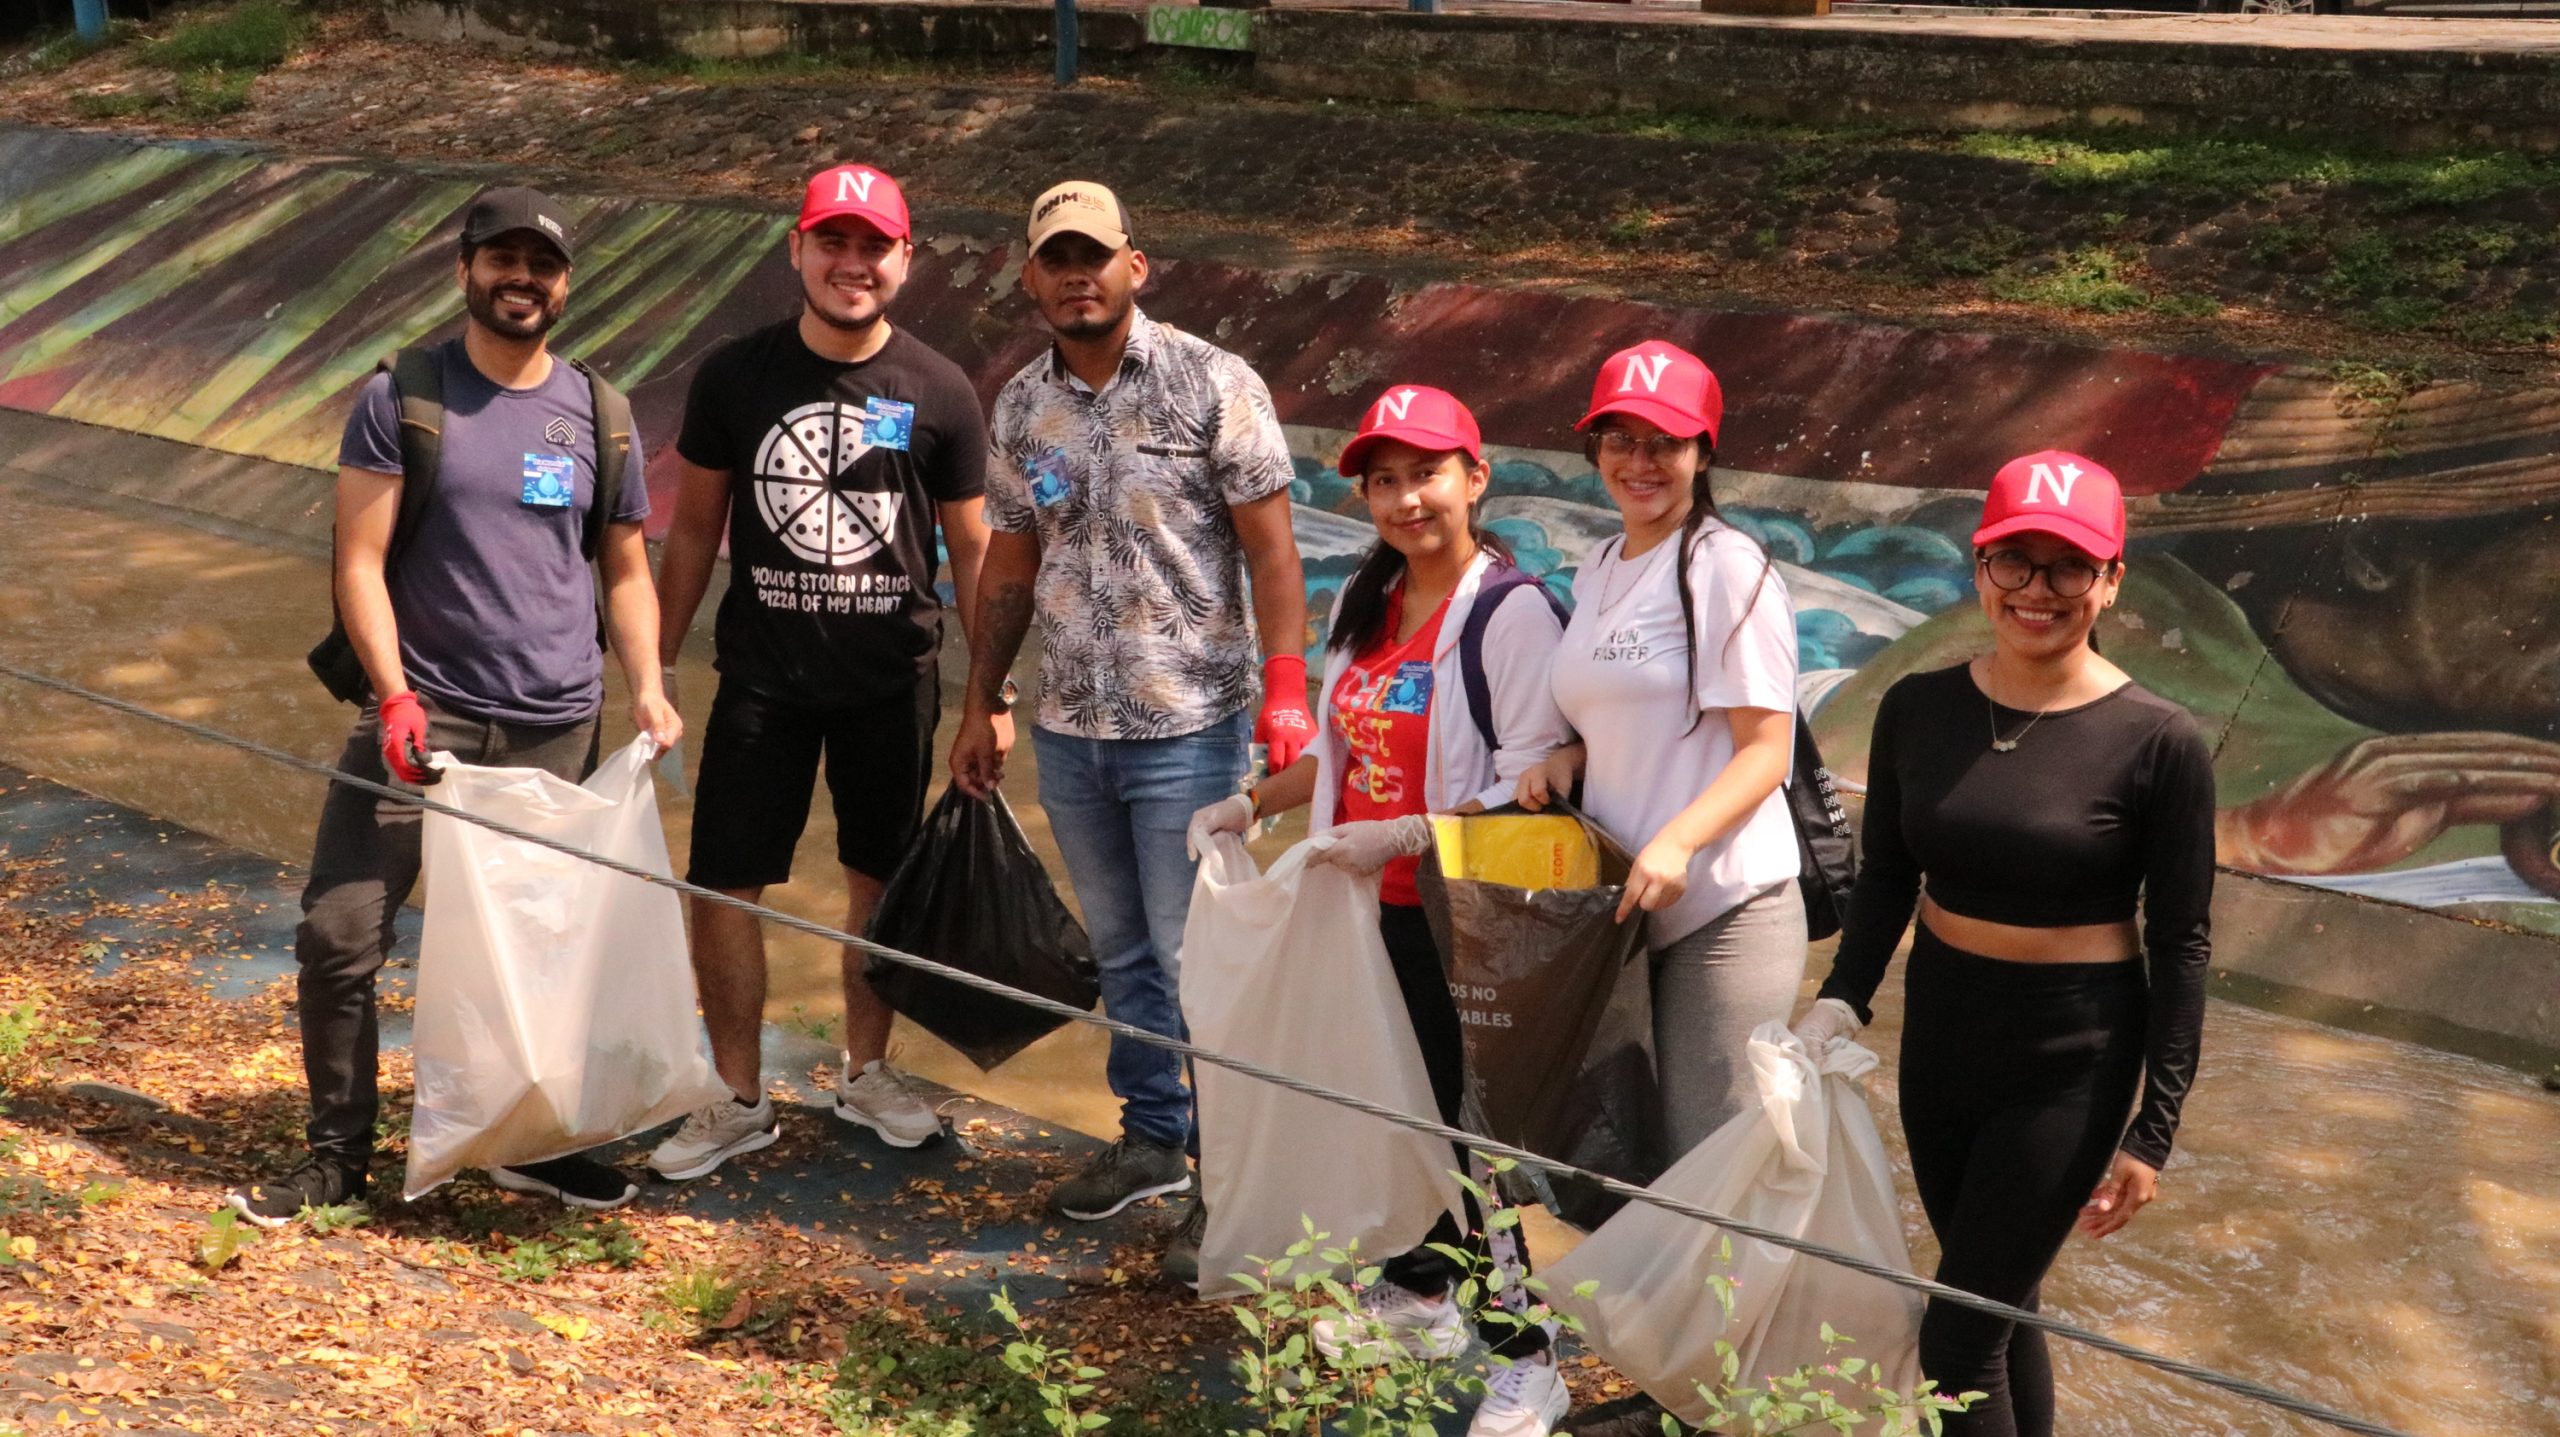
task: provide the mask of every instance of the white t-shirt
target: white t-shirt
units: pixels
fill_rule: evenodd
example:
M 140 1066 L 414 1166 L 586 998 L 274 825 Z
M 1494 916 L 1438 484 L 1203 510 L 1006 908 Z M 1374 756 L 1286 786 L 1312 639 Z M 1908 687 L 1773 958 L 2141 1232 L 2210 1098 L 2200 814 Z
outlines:
M 1575 609 L 1552 662 L 1551 683 L 1558 707 L 1589 748 L 1583 793 L 1586 812 L 1633 854 L 1706 789 L 1735 755 L 1731 729 L 1721 709 L 1750 708 L 1795 712 L 1796 640 L 1791 604 L 1781 579 L 1754 541 L 1712 518 L 1701 531 L 1689 566 L 1697 632 L 1705 638 L 1690 699 L 1688 649 L 1676 579 L 1677 534 L 1631 561 L 1618 558 L 1623 539 L 1611 541 L 1576 574 Z M 1669 946 L 1761 890 L 1799 875 L 1797 838 L 1782 793 L 1774 790 L 1744 822 L 1694 856 L 1684 897 L 1651 917 L 1648 937 L 1655 948 Z

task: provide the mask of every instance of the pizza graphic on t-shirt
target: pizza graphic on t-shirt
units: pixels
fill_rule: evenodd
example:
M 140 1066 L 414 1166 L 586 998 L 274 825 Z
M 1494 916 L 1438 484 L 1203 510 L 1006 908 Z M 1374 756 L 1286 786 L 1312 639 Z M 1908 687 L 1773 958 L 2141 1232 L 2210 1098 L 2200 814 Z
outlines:
M 864 412 L 831 401 L 790 410 L 765 437 L 756 454 L 754 490 L 758 514 L 786 548 L 799 557 L 826 568 L 844 568 L 860 562 L 893 542 L 900 498 L 894 493 L 842 489 L 835 486 L 873 446 L 867 436 Z

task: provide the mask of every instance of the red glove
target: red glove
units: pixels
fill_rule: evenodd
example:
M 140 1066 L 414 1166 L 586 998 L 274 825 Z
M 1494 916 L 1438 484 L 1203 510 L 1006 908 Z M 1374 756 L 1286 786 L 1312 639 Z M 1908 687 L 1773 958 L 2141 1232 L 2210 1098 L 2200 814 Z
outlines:
M 403 691 L 382 700 L 379 710 L 383 756 L 390 773 L 405 783 L 423 786 L 433 782 L 436 776 L 427 764 L 428 720 L 418 697 L 413 691 Z
M 1293 654 L 1269 656 L 1263 670 L 1265 697 L 1255 728 L 1255 740 L 1267 746 L 1267 773 L 1276 774 L 1293 764 L 1312 741 L 1316 732 L 1306 704 L 1307 678 L 1304 657 Z

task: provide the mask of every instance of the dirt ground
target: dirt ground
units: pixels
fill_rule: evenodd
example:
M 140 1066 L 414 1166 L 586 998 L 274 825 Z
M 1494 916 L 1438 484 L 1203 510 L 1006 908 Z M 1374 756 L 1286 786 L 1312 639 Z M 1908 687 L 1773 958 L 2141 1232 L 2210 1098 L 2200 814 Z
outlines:
M 1174 1298 L 1153 1276 L 1155 1249 L 1179 1210 L 1154 1203 L 1109 1223 L 1062 1233 L 1040 1211 L 1047 1185 L 1073 1164 L 1040 1123 L 985 1107 L 954 1115 L 954 1137 L 911 1157 L 848 1143 L 830 1119 L 787 1115 L 782 1142 L 731 1171 L 676 1190 L 655 1184 L 638 1204 L 606 1217 L 565 1217 L 556 1205 L 509 1195 L 470 1175 L 407 1204 L 395 1196 L 406 1143 L 408 1054 L 383 1054 L 387 1122 L 370 1205 L 264 1234 L 207 1217 L 234 1181 L 291 1164 L 304 1114 L 289 978 L 240 1001 L 211 999 L 204 980 L 249 895 L 225 888 L 173 891 L 149 904 L 101 901 L 64 857 L 19 855 L 0 861 L 0 1434 L 72 1429 L 243 1434 L 403 1431 L 474 1434 L 836 1432 L 855 1437 L 1032 1437 L 1043 1429 L 1029 1385 L 996 1355 L 1013 1333 L 990 1314 L 989 1294 L 1007 1286 L 1022 1300 L 1030 1335 L 1097 1369 L 1087 1409 L 1112 1416 L 1111 1430 L 1209 1437 L 1241 1422 L 1216 1395 L 1243 1335 L 1226 1308 Z M 1587 1357 L 1571 1373 L 1586 1401 L 1624 1395 L 1629 1388 Z M 132 937 L 102 943 L 81 930 L 103 917 Z
M 2560 288 L 2560 162 L 2504 153 L 2387 156 L 2291 147 L 2251 137 L 2176 141 L 2132 135 L 1896 134 L 1751 126 L 1705 118 L 1604 122 L 1361 104 L 1277 103 L 1240 92 L 1234 77 L 1173 65 L 1057 91 L 1044 75 L 883 64 L 629 67 L 527 61 L 482 50 L 386 41 L 360 10 L 324 14 L 285 63 L 247 82 L 171 74 L 143 42 L 76 59 L 0 63 L 0 113 L 29 123 L 261 141 L 293 152 L 488 166 L 585 187 L 788 203 L 814 168 L 856 157 L 896 173 L 929 217 L 1007 230 L 1029 195 L 1071 173 L 1116 185 L 1158 250 L 1698 303 L 1769 305 L 1971 328 L 2022 329 L 2155 347 L 2396 365 L 2517 382 L 2552 377 Z

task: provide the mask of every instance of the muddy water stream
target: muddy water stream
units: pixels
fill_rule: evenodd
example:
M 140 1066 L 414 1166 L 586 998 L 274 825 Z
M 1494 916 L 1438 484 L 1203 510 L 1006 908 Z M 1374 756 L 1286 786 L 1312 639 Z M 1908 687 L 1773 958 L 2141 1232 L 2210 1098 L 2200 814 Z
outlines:
M 2159 1204 L 2103 1245 L 2075 1240 L 2045 1293 L 2046 1308 L 2128 1340 L 2284 1387 L 2421 1434 L 2560 1434 L 2560 1101 L 2506 1069 L 2217 1002 L 2210 1018 L 2207 1061 Z M 0 486 L 0 656 L 314 758 L 334 757 L 352 713 L 318 691 L 300 661 L 327 615 L 325 564 L 319 557 L 69 504 L 54 495 Z M 0 679 L 0 757 L 283 860 L 305 861 L 320 782 Z M 2060 1343 L 2063 1430 L 2081 1437 L 2307 1433 L 2323 1429 Z M 1116 1109 L 1102 1083 L 1102 1046 L 1089 1029 L 1070 1028 L 989 1076 L 924 1035 L 901 1027 L 901 1061 L 928 1076 L 1083 1131 L 1111 1134 Z M 835 954 L 797 935 L 774 934 L 771 1018 L 806 1027 L 837 1012 Z M 820 803 L 801 846 L 800 878 L 769 895 L 776 907 L 832 922 L 843 917 L 829 817 Z M 1025 745 L 1007 789 L 1036 846 L 1050 851 Z M 713 689 L 705 637 L 696 634 L 683 673 L 687 718 L 699 725 Z M 1888 986 L 1871 1039 L 1891 1064 L 1899 1017 L 1898 989 Z M 682 866 L 689 805 L 666 800 L 670 846 Z M 1898 1150 L 1889 1070 L 1876 1081 L 1876 1116 Z M 1905 1209 L 1924 1271 L 1932 1258 L 1916 1200 Z M 1541 1224 L 1533 1241 L 1552 1257 L 1570 1236 Z M 608 706 L 608 744 L 629 734 L 619 698 Z

